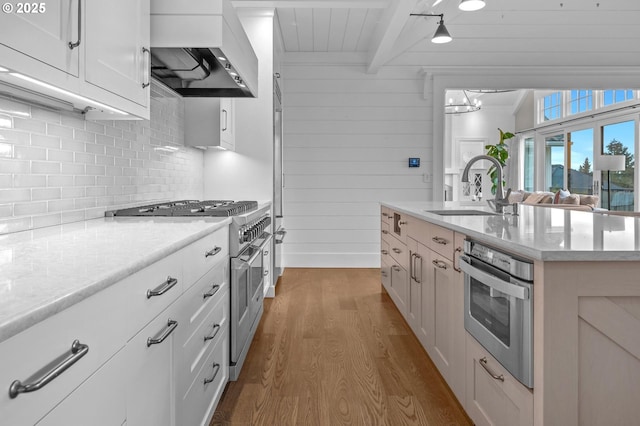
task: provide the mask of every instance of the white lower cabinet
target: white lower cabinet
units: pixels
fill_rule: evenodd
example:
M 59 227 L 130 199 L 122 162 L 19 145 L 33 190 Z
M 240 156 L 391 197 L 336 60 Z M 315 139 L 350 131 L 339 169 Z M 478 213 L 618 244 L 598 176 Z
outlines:
M 466 334 L 466 401 L 465 408 L 468 414 L 477 426 L 526 426 L 533 425 L 533 393 L 519 382 L 490 355 L 471 335 Z
M 208 424 L 228 380 L 229 352 L 229 279 L 228 231 L 225 227 L 168 256 L 77 304 L 0 343 L 0 381 L 8 390 L 13 382 L 15 392 L 0 392 L 0 423 L 10 425 L 41 425 L 48 426 L 71 425 L 185 426 Z M 65 363 L 70 366 L 43 385 L 38 384 L 48 372 Z M 196 281 L 182 283 L 183 276 L 200 276 L 200 270 L 204 274 Z M 225 244 L 219 249 L 211 246 L 212 241 Z M 208 255 L 202 251 L 203 246 L 218 256 Z

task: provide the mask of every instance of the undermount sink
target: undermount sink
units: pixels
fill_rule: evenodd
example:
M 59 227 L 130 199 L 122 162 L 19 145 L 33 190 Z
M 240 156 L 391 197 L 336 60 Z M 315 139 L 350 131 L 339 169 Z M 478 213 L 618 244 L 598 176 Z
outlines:
M 481 210 L 465 209 L 447 209 L 445 210 L 425 210 L 426 212 L 438 215 L 445 216 L 475 216 L 494 215 L 498 213 Z

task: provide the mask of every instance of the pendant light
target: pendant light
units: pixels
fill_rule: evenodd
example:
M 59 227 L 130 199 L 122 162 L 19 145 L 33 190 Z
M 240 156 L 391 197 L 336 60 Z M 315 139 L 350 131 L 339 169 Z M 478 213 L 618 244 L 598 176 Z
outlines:
M 461 0 L 460 4 L 459 5 L 459 9 L 463 11 L 476 11 L 481 9 L 485 7 L 486 4 L 484 0 Z
M 423 14 L 419 13 L 415 14 L 411 13 L 410 16 L 441 17 L 437 28 L 432 38 L 431 42 L 438 44 L 447 43 L 453 40 L 444 24 L 444 14 Z

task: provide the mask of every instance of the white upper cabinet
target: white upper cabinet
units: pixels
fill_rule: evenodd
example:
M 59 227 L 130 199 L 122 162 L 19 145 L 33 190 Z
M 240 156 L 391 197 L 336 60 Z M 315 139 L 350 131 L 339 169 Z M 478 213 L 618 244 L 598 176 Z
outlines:
M 231 98 L 185 98 L 185 143 L 190 146 L 205 148 L 210 147 L 219 148 L 232 151 L 235 150 L 235 123 L 234 100 Z
M 86 72 L 85 77 L 87 82 L 122 96 L 142 106 L 147 106 L 149 102 L 149 40 L 150 34 L 149 19 L 150 7 L 149 0 L 138 1 L 124 0 L 110 0 L 108 1 L 88 1 L 86 15 Z
M 76 77 L 79 77 L 79 48 L 71 49 L 68 44 L 78 39 L 79 35 L 78 31 L 80 15 L 78 9 L 78 0 L 61 0 L 57 2 L 36 3 L 36 8 L 28 7 L 30 13 L 24 13 L 25 6 L 21 6 L 21 10 L 17 10 L 15 5 L 12 13 L 3 13 L 2 24 L 3 29 L 0 44 L 37 60 L 45 64 Z M 26 5 L 31 3 L 22 3 Z
M 116 0 L 105 2 L 94 0 L 51 0 L 46 2 L 36 3 L 7 2 L 13 9 L 10 13 L 4 12 L 2 18 L 2 37 L 0 41 L 0 87 L 17 97 L 42 103 L 58 108 L 85 110 L 87 118 L 98 119 L 148 119 L 150 115 L 149 107 L 150 91 L 148 86 L 150 75 L 150 60 L 148 50 L 150 43 L 150 0 Z

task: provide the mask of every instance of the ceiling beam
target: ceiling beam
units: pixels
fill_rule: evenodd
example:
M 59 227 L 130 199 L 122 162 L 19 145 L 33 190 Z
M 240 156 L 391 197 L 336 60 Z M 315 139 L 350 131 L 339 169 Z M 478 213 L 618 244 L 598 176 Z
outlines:
M 237 8 L 262 8 L 266 7 L 275 8 L 326 8 L 341 9 L 350 8 L 357 9 L 361 8 L 368 9 L 384 9 L 389 7 L 390 0 L 232 0 L 232 5 Z
M 388 7 L 384 12 L 372 38 L 372 42 L 369 51 L 369 58 L 367 72 L 371 74 L 375 73 L 389 60 L 392 55 L 394 45 L 403 28 L 408 20 L 410 14 L 416 5 L 416 0 L 398 0 Z

